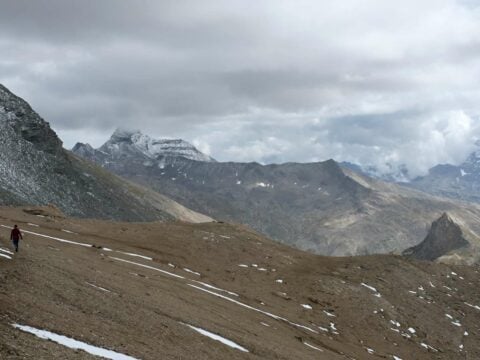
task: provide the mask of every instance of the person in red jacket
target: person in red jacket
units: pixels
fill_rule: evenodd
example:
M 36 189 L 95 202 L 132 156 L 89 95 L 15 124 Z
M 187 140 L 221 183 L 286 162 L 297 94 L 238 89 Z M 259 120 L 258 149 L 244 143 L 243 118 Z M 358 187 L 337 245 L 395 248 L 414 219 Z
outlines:
M 12 241 L 16 252 L 18 252 L 19 240 L 22 239 L 23 241 L 23 237 L 22 234 L 18 228 L 17 224 L 16 226 L 15 224 L 14 227 L 11 232 L 11 236 L 10 237 Z

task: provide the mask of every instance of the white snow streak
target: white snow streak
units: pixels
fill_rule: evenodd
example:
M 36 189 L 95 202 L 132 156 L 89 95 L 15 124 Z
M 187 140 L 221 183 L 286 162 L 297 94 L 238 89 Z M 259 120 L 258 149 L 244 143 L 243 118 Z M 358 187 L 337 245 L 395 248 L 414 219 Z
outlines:
M 81 243 L 69 240 L 59 238 L 42 234 L 25 230 L 22 231 L 25 233 L 26 233 L 38 236 L 55 240 L 61 242 L 75 245 L 87 247 L 91 247 L 91 244 Z M 9 226 L 1 225 L 0 226 L 2 227 L 10 229 L 10 227 Z
M 199 333 L 212 339 L 220 342 L 232 348 L 237 349 L 244 352 L 249 352 L 247 349 L 241 346 L 236 343 L 221 336 L 208 331 L 204 329 L 193 326 L 188 324 L 183 324 Z
M 47 331 L 38 329 L 28 326 L 13 324 L 12 326 L 20 330 L 25 332 L 30 333 L 42 339 L 49 340 L 57 343 L 72 349 L 80 349 L 84 351 L 93 355 L 98 356 L 109 359 L 116 360 L 137 360 L 139 359 L 126 355 L 110 350 L 94 346 L 74 339 Z
M 184 271 L 191 273 L 198 276 L 201 276 L 201 274 L 197 272 L 191 270 L 187 268 L 183 268 Z
M 381 295 L 377 290 L 375 287 L 368 285 L 362 282 L 361 285 L 369 289 L 375 293 L 374 296 L 379 297 L 381 297 Z
M 0 247 L 0 252 L 3 252 L 7 254 L 13 255 L 15 254 L 11 251 L 7 249 L 1 248 Z
M 61 231 L 66 233 L 73 234 L 78 234 L 69 230 L 63 229 L 61 229 Z
M 109 292 L 110 293 L 111 291 L 102 287 L 98 286 L 88 282 L 85 283 L 93 287 L 105 292 Z
M 476 305 L 474 305 L 470 304 L 466 302 L 464 304 L 468 306 L 477 310 L 480 310 L 480 306 Z
M 145 259 L 151 261 L 153 261 L 153 258 L 138 254 L 132 253 L 127 252 L 117 251 L 119 253 L 130 256 L 135 257 L 137 257 Z
M 185 277 L 179 275 L 163 270 L 150 266 L 138 263 L 123 259 L 109 256 L 111 257 L 109 258 L 119 261 L 124 262 L 142 267 L 160 272 L 166 275 L 168 275 L 176 278 L 185 279 Z
M 215 296 L 231 302 L 243 307 L 263 314 L 274 319 L 283 321 L 289 324 L 299 328 L 307 330 L 314 333 L 318 334 L 319 332 L 309 327 L 292 322 L 287 319 L 273 314 L 256 308 L 236 300 L 228 297 L 202 288 L 192 284 L 187 285 L 197 289 Z
M 227 290 L 222 289 L 206 283 L 200 281 L 194 280 L 192 280 L 192 281 L 200 284 L 205 287 L 215 290 L 227 293 L 233 296 L 234 296 L 238 297 L 239 295 L 233 292 L 231 292 Z
M 315 346 L 312 345 L 306 342 L 303 342 L 303 344 L 310 348 L 314 349 L 321 352 L 324 352 L 324 350 Z

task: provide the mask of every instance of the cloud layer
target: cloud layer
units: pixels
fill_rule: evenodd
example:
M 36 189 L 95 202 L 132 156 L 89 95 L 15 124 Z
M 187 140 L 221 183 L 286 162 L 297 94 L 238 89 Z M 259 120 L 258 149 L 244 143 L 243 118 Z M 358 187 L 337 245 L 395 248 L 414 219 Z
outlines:
M 458 163 L 466 157 L 479 137 L 480 89 L 480 8 L 475 1 L 434 0 L 394 2 L 377 0 L 317 1 L 219 1 L 35 0 L 0 0 L 0 82 L 29 101 L 51 124 L 70 147 L 78 140 L 100 145 L 117 126 L 138 127 L 155 136 L 185 138 L 220 160 L 272 162 L 323 160 L 329 158 L 376 166 L 383 171 L 405 164 L 413 175 L 421 174 L 437 163 Z

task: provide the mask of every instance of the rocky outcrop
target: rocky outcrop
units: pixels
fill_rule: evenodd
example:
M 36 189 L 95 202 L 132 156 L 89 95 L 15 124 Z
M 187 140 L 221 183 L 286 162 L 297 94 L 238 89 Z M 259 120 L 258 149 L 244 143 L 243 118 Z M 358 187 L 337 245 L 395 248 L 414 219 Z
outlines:
M 36 114 L 30 106 L 25 101 L 11 93 L 7 88 L 0 84 L 0 118 L 3 123 L 11 128 L 15 135 L 27 141 L 40 151 L 44 151 L 53 155 L 62 156 L 62 142 L 57 136 L 55 132 L 50 128 L 49 124 Z
M 425 239 L 419 244 L 404 251 L 403 255 L 410 257 L 423 260 L 428 260 L 433 261 L 452 252 L 452 251 L 466 248 L 470 246 L 470 242 L 466 239 L 462 228 L 446 213 L 443 214 L 440 218 L 433 222 L 429 232 Z

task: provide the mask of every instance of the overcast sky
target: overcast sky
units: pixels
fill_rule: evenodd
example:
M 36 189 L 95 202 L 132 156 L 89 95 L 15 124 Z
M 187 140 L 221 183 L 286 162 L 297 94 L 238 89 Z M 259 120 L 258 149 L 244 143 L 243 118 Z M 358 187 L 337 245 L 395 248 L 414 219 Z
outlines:
M 69 149 L 78 141 L 98 146 L 105 142 L 116 127 L 138 128 L 153 136 L 185 138 L 218 160 L 271 162 L 337 160 L 376 166 L 383 170 L 405 164 L 413 175 L 421 174 L 436 163 L 460 163 L 473 148 L 480 134 L 480 1 L 428 0 L 387 1 L 383 0 L 290 0 L 167 1 L 125 0 L 0 0 L 0 82 L 25 99 L 49 122 Z

